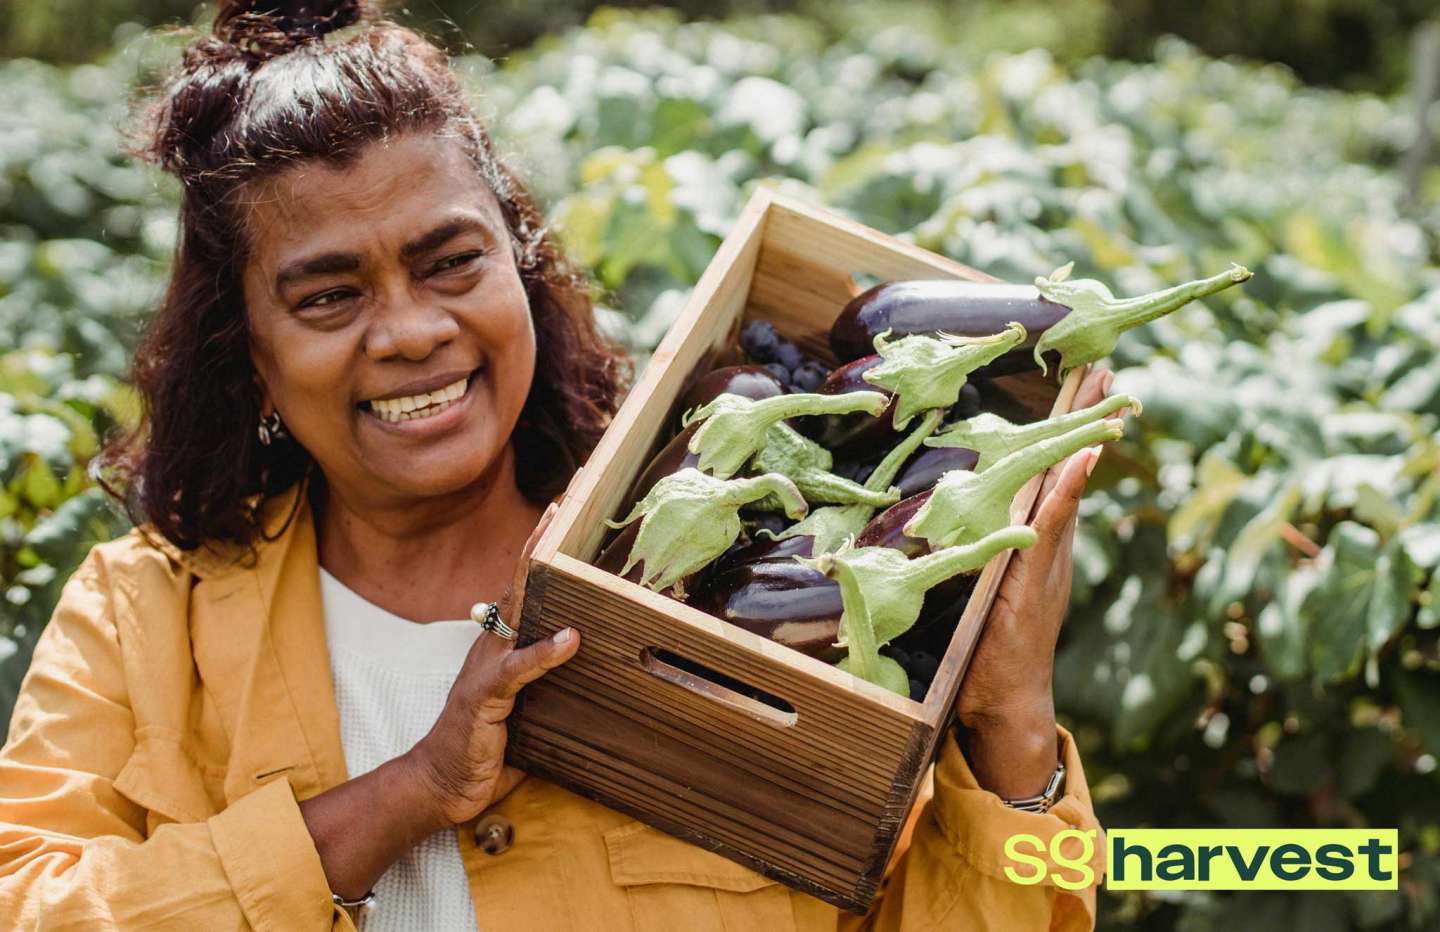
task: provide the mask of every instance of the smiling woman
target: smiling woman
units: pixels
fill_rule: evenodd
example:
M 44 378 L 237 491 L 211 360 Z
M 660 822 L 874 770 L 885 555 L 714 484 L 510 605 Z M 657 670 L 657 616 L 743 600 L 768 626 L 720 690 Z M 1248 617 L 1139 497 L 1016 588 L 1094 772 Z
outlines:
M 628 362 L 595 331 L 586 280 L 564 260 L 528 190 L 498 158 L 440 51 L 410 31 L 379 21 L 341 42 L 335 31 L 370 16 L 365 4 L 352 0 L 332 4 L 226 3 L 217 16 L 215 33 L 188 48 L 183 67 L 154 108 L 150 157 L 182 180 L 181 234 L 171 284 L 136 357 L 135 381 L 147 405 L 148 421 L 135 435 L 106 452 L 111 488 L 124 488 L 131 514 L 185 550 L 216 541 L 251 543 L 259 529 L 255 504 L 293 485 L 340 435 L 315 435 L 321 419 L 346 411 L 349 476 L 359 476 L 358 462 L 411 438 L 404 461 L 378 454 L 364 468 L 372 495 L 387 482 L 420 483 L 434 493 L 474 473 L 476 451 L 500 451 L 518 418 L 529 428 L 514 434 L 515 479 L 527 499 L 541 506 L 557 494 L 594 445 L 617 404 Z M 467 377 L 466 408 L 482 429 L 384 431 L 373 400 L 402 399 L 454 384 Z M 287 429 L 273 445 L 263 445 L 252 425 L 276 412 Z M 304 368 L 303 382 L 280 376 L 287 361 Z M 325 480 L 340 479 L 321 463 Z
M 911 839 L 870 916 L 852 916 L 551 784 L 505 767 L 506 721 L 519 689 L 575 655 L 582 638 L 569 628 L 523 648 L 514 644 L 529 555 L 559 494 L 590 452 L 620 400 L 627 360 L 597 332 L 585 279 L 569 268 L 525 189 L 499 160 L 438 49 L 350 0 L 224 0 L 211 35 L 196 40 L 152 111 L 150 156 L 182 182 L 180 236 L 170 284 L 134 362 L 146 416 L 140 429 L 109 448 L 107 482 L 136 517 L 136 531 L 95 549 L 70 581 L 35 652 L 0 760 L 0 908 L 8 927 L 349 929 L 366 903 L 365 930 L 929 929 L 974 927 L 1073 928 L 1093 924 L 1094 892 L 1011 885 L 997 865 L 1005 836 L 1021 832 L 1041 840 L 1095 825 L 1074 743 L 1055 724 L 1047 674 L 1069 587 L 1069 538 L 1088 460 L 1070 461 L 1035 521 L 1043 542 L 1015 559 L 959 704 L 970 764 L 950 740 L 935 771 L 935 802 L 917 807 Z M 1105 386 L 1095 378 L 1082 387 L 1077 404 L 1093 403 Z M 992 791 L 1043 798 L 1008 809 Z

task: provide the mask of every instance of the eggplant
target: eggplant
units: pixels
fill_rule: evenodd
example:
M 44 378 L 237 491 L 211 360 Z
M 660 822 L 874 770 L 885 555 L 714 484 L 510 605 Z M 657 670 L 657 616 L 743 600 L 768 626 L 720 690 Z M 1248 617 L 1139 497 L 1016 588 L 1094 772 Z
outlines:
M 785 394 L 786 388 L 775 375 L 760 365 L 738 365 L 715 369 L 700 378 L 683 396 L 679 408 L 682 414 L 709 403 L 722 394 L 736 394 L 756 401 Z
M 921 280 L 881 283 L 849 301 L 832 326 L 828 341 L 838 361 L 849 362 L 871 353 L 876 337 L 888 331 L 891 339 L 916 334 L 948 333 L 963 336 L 981 336 L 997 333 L 1013 320 L 1025 326 L 1027 340 L 986 366 L 987 377 L 1058 366 L 1062 372 L 1099 359 L 1112 352 L 1120 333 L 1174 311 L 1183 305 L 1249 279 L 1252 273 L 1237 265 L 1220 274 L 1129 299 L 1116 299 L 1105 285 L 1095 280 L 1068 280 L 1073 262 L 1029 285 L 940 280 Z
M 685 426 L 699 425 L 687 448 L 699 455 L 697 468 L 723 479 L 734 475 L 757 453 L 767 445 L 771 428 L 783 421 L 799 416 L 818 416 L 864 412 L 872 416 L 881 415 L 888 401 L 883 393 L 872 391 L 830 395 L 811 393 L 795 393 L 757 401 L 731 393 L 722 394 L 703 406 L 687 413 L 683 421 Z
M 753 471 L 778 473 L 791 479 L 809 502 L 831 504 L 864 504 L 874 507 L 885 507 L 898 501 L 900 496 L 889 488 L 871 488 L 832 473 L 833 457 L 829 450 L 801 434 L 785 423 L 776 423 L 768 429 L 765 446 L 754 456 L 751 466 Z
M 1016 424 L 994 414 L 985 413 L 952 425 L 943 433 L 926 438 L 925 443 L 931 450 L 954 449 L 975 455 L 973 465 L 961 467 L 981 473 L 1007 456 L 1041 441 L 1060 436 L 1076 428 L 1116 414 L 1129 407 L 1138 417 L 1142 410 L 1139 401 L 1131 396 L 1122 394 L 1108 397 L 1089 407 L 1028 424 Z
M 707 575 L 687 601 L 691 605 L 719 618 L 806 654 L 832 663 L 844 656 L 844 650 L 835 645 L 843 606 L 839 586 L 835 581 L 787 556 L 780 559 L 765 559 L 734 564 L 722 571 Z
M 1008 526 L 1011 520 L 1010 511 L 1016 494 L 1030 479 L 1069 456 L 1091 445 L 1120 439 L 1124 426 L 1116 420 L 1096 420 L 1057 436 L 1041 439 L 1004 456 L 979 472 L 956 471 L 944 474 L 936 484 L 931 494 L 901 530 L 904 536 L 924 538 L 931 550 L 975 543 Z
M 798 523 L 778 533 L 771 532 L 770 536 L 778 541 L 806 537 L 812 541 L 807 557 L 834 551 L 860 532 L 880 505 L 897 501 L 898 494 L 891 484 L 903 465 L 925 440 L 930 438 L 941 422 L 943 412 L 935 410 L 925 413 L 920 424 L 889 451 L 870 473 L 862 487 L 873 494 L 885 489 L 885 498 L 817 508 Z
M 902 500 L 874 517 L 856 538 L 855 547 L 887 547 L 898 550 L 910 557 L 920 556 L 930 551 L 925 539 L 905 535 L 904 528 L 932 495 L 933 489 L 928 489 Z
M 686 395 L 681 407 L 682 414 L 708 403 L 721 394 L 735 394 L 758 401 L 785 394 L 784 388 L 775 377 L 759 366 L 744 365 L 726 367 L 714 370 L 701 378 Z M 697 465 L 699 456 L 688 451 L 688 442 L 700 425 L 696 424 L 684 429 L 667 443 L 651 460 L 632 486 L 625 500 L 634 502 L 642 499 L 662 477 Z
M 768 550 L 760 548 L 761 541 L 732 552 L 712 572 L 702 573 L 685 602 L 720 619 L 831 664 L 845 656 L 845 649 L 836 644 L 844 604 L 838 582 L 794 559 L 795 555 L 808 556 L 812 537 L 799 537 L 773 543 Z M 926 593 L 921 614 L 908 635 L 912 640 L 921 640 L 931 628 L 953 630 L 975 584 L 974 572 L 948 578 Z M 769 554 L 769 558 L 741 559 L 747 554 Z M 932 638 L 948 642 L 948 633 Z
M 972 470 L 978 459 L 978 452 L 958 447 L 928 447 L 918 452 L 907 461 L 894 483 L 899 490 L 903 500 L 931 489 L 942 474 L 955 470 Z
M 865 415 L 833 415 L 822 418 L 811 418 L 799 428 L 841 458 L 874 458 L 875 451 L 886 449 L 893 443 L 896 433 L 893 423 L 897 399 L 887 393 L 889 402 L 878 418 Z M 835 368 L 816 390 L 817 394 L 836 395 L 862 391 L 872 392 L 878 389 L 863 379 L 863 373 L 884 361 L 877 353 Z
M 681 414 L 712 401 L 721 394 L 732 394 L 758 400 L 785 395 L 785 389 L 775 377 L 760 366 L 740 365 L 715 369 L 700 378 L 687 392 L 680 407 Z M 662 478 L 697 465 L 699 456 L 688 451 L 688 445 L 699 424 L 684 429 L 667 443 L 650 461 L 631 487 L 626 500 L 633 502 L 642 500 Z M 629 573 L 621 573 L 639 529 L 637 524 L 631 524 L 618 534 L 612 531 L 595 563 L 600 568 L 638 583 L 641 577 L 641 567 L 633 567 Z M 681 583 L 691 582 L 690 577 Z
M 829 344 L 838 361 L 849 362 L 873 353 L 875 337 L 888 331 L 892 339 L 914 334 L 950 333 L 959 336 L 984 336 L 1000 332 L 1013 320 L 1024 325 L 1027 335 L 1026 341 L 986 367 L 986 375 L 1007 374 L 1035 368 L 1030 352 L 1041 335 L 1069 312 L 1069 308 L 1043 298 L 1035 286 L 948 280 L 913 280 L 881 283 L 857 296 L 848 303 L 830 329 Z

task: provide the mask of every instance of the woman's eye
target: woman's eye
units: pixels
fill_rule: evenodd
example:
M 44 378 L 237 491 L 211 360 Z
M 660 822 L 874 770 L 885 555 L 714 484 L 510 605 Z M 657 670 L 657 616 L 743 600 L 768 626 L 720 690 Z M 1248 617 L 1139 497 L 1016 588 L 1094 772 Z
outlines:
M 443 258 L 435 263 L 432 267 L 432 274 L 448 271 L 463 267 L 483 255 L 481 251 L 470 251 Z
M 334 289 L 303 300 L 299 305 L 301 309 L 330 306 L 353 295 L 352 292 L 346 289 Z

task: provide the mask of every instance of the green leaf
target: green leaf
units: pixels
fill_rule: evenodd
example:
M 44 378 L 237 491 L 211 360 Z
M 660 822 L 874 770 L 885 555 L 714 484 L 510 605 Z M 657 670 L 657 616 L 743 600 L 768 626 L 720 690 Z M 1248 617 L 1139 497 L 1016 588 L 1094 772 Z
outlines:
M 1335 525 L 1324 549 L 1326 568 L 1321 582 L 1306 600 L 1301 610 L 1311 635 L 1310 662 L 1316 674 L 1326 680 L 1344 679 L 1354 675 L 1359 669 L 1369 640 L 1371 601 L 1377 578 L 1376 568 L 1381 550 L 1378 533 L 1364 526 L 1348 520 Z M 1390 616 L 1382 610 L 1378 612 L 1377 623 L 1384 623 Z
M 1375 565 L 1375 580 L 1366 616 L 1367 644 L 1372 653 L 1378 652 L 1410 619 L 1423 574 L 1413 563 L 1399 540 L 1393 539 L 1384 548 Z
M 1257 617 L 1255 630 L 1268 671 L 1281 679 L 1296 679 L 1307 673 L 1310 644 L 1309 622 L 1301 609 L 1308 597 L 1322 582 L 1325 574 L 1315 566 L 1305 566 L 1296 569 L 1287 577 L 1272 599 L 1260 611 Z

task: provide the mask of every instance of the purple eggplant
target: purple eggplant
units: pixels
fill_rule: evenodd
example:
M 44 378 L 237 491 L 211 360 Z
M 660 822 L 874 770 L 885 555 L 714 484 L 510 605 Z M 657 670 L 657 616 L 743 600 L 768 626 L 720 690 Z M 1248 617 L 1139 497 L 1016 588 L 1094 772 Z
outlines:
M 835 646 L 843 606 L 839 585 L 818 571 L 806 567 L 789 557 L 732 564 L 723 571 L 707 574 L 687 601 L 691 605 L 733 624 L 814 657 L 833 662 L 844 656 L 844 650 Z
M 684 394 L 679 407 L 681 413 L 697 408 L 712 401 L 721 394 L 730 393 L 757 400 L 778 396 L 786 393 L 785 387 L 777 377 L 762 366 L 756 365 L 737 365 L 716 369 L 703 376 Z
M 871 417 L 865 414 L 837 415 L 809 419 L 810 423 L 804 425 L 806 433 L 841 458 L 876 459 L 895 442 L 897 435 L 893 423 L 897 400 L 891 395 L 891 401 L 879 417 Z M 884 361 L 877 353 L 835 368 L 816 391 L 820 394 L 834 395 L 860 391 L 874 392 L 879 389 L 862 379 L 863 373 Z
M 892 339 L 914 334 L 950 333 L 959 336 L 985 336 L 1000 332 L 1012 321 L 1019 321 L 1028 332 L 1025 342 L 986 367 L 987 376 L 1036 368 L 1031 356 L 1036 340 L 1069 312 L 1069 308 L 1042 298 L 1035 286 L 948 280 L 914 280 L 882 283 L 858 295 L 846 305 L 830 330 L 829 343 L 838 360 L 849 362 L 874 353 L 874 337 L 888 330 Z
M 884 546 L 899 550 L 912 558 L 929 552 L 929 547 L 924 539 L 904 534 L 904 527 L 930 498 L 932 490 L 928 489 L 902 500 L 874 517 L 855 540 L 855 547 Z
M 942 474 L 952 470 L 973 470 L 979 455 L 974 451 L 956 447 L 936 448 L 928 447 L 918 452 L 907 461 L 894 483 L 900 490 L 902 501 L 932 488 Z
M 1069 280 L 1072 263 L 1027 285 L 944 280 L 894 281 L 875 286 L 850 301 L 833 324 L 828 339 L 838 360 L 847 362 L 872 353 L 876 336 L 888 331 L 890 340 L 913 334 L 951 333 L 960 336 L 983 336 L 999 332 L 1013 320 L 1025 326 L 1026 340 L 986 366 L 984 375 L 993 376 L 1055 366 L 1067 370 L 1099 359 L 1111 353 L 1121 333 L 1252 277 L 1250 272 L 1239 265 L 1216 275 L 1129 299 L 1116 298 L 1103 283 L 1093 280 Z
M 843 604 L 839 583 L 792 558 L 795 553 L 807 555 L 810 537 L 774 542 L 773 557 L 743 561 L 737 559 L 745 550 L 732 551 L 714 571 L 704 573 L 686 602 L 716 617 L 826 662 L 834 663 L 845 655 L 845 649 L 836 646 Z M 974 574 L 964 574 L 937 585 L 926 594 L 922 611 L 909 637 L 920 638 L 928 628 L 948 625 L 953 628 L 974 586 Z
M 597 568 L 640 585 L 645 575 L 645 561 L 640 561 L 627 572 L 622 571 L 639 532 L 640 522 L 633 522 L 621 529 L 603 549 L 594 564 Z M 674 591 L 667 591 L 666 594 L 675 596 L 679 593 L 694 592 L 707 576 L 743 560 L 745 553 L 754 554 L 751 559 L 769 550 L 773 542 L 765 539 L 756 541 L 743 534 L 725 553 L 704 569 L 684 577 Z M 785 541 L 790 544 L 809 542 L 809 538 L 799 541 Z M 805 547 L 803 555 L 809 556 L 809 548 Z

